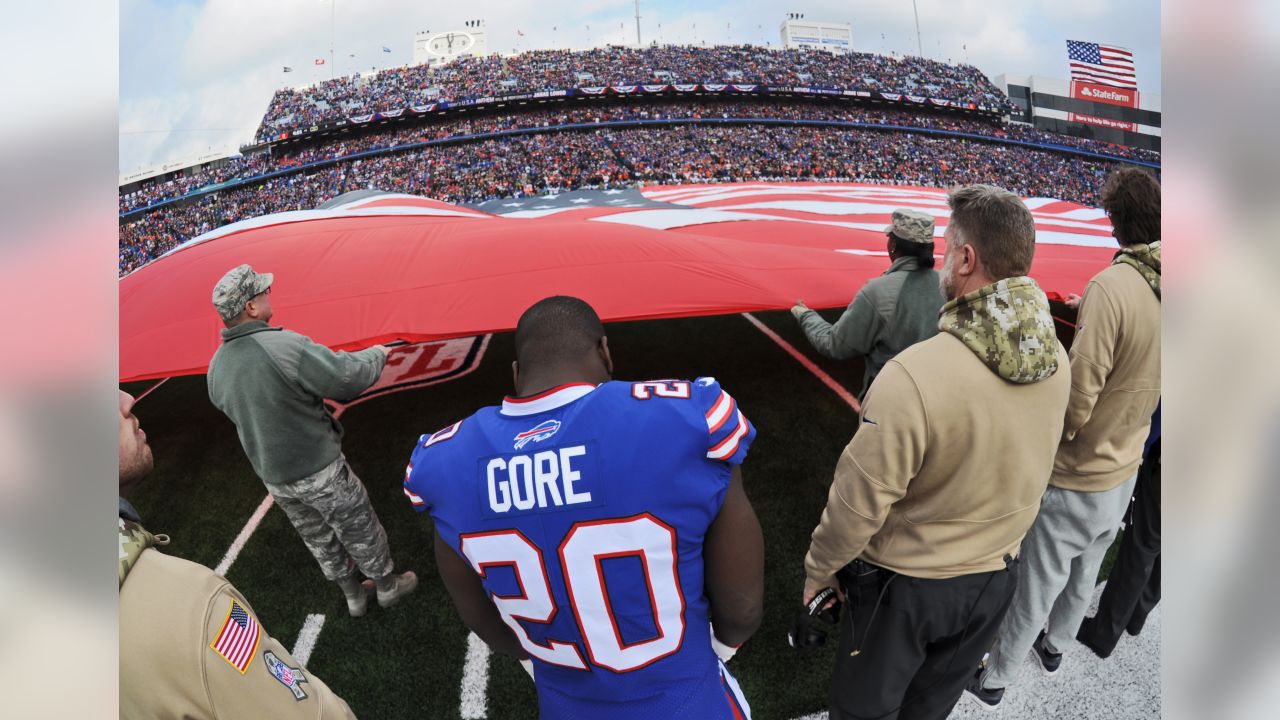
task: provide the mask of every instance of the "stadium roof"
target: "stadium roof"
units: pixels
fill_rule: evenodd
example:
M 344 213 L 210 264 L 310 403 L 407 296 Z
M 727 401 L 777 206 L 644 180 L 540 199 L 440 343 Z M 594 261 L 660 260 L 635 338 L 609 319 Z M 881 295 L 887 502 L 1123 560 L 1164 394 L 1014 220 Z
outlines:
M 511 330 L 521 312 L 536 300 L 555 294 L 577 295 L 591 303 L 606 322 L 785 309 L 801 298 L 814 308 L 844 307 L 863 283 L 887 269 L 884 229 L 893 207 L 915 207 L 937 215 L 939 242 L 946 220 L 945 192 L 938 189 L 830 183 L 743 183 L 587 191 L 494 202 L 473 209 L 415 196 L 381 194 L 343 199 L 336 207 L 276 214 L 235 223 L 194 239 L 120 280 L 120 380 L 125 381 L 203 373 L 220 341 L 221 323 L 211 305 L 211 287 L 229 269 L 243 262 L 276 276 L 272 296 L 275 322 L 337 349 L 354 349 L 394 340 L 419 341 Z M 1031 273 L 1049 293 L 1080 292 L 1089 278 L 1108 262 L 1115 247 L 1105 215 L 1100 210 L 1058 200 L 1030 198 L 1040 243 Z

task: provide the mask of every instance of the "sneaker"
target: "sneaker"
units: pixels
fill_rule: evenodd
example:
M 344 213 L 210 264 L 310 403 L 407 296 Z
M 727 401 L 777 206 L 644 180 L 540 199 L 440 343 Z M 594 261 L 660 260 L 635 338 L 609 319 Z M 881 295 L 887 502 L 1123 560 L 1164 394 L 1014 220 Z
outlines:
M 1005 688 L 991 689 L 983 688 L 982 681 L 983 668 L 979 667 L 964 689 L 970 693 L 984 710 L 991 711 L 996 709 L 1002 700 Z
M 1096 622 L 1095 618 L 1085 618 L 1076 636 L 1077 641 L 1088 648 L 1101 659 L 1107 659 L 1112 651 L 1102 649 L 1094 638 L 1094 633 L 1096 629 Z
M 1042 630 L 1039 634 L 1032 648 L 1036 656 L 1043 671 L 1047 675 L 1052 675 L 1058 671 L 1061 665 L 1062 657 L 1062 653 L 1053 653 L 1048 650 L 1045 643 L 1046 637 L 1046 633 Z
M 416 588 L 418 583 L 416 575 L 413 571 L 407 571 L 401 574 L 389 576 L 390 586 L 386 591 L 380 588 L 376 592 L 379 605 L 384 608 L 390 607 L 398 603 L 401 598 L 413 592 Z
M 373 581 L 367 580 L 358 583 L 354 576 L 338 583 L 345 597 L 350 615 L 354 617 L 361 617 L 366 615 L 369 595 L 374 589 Z

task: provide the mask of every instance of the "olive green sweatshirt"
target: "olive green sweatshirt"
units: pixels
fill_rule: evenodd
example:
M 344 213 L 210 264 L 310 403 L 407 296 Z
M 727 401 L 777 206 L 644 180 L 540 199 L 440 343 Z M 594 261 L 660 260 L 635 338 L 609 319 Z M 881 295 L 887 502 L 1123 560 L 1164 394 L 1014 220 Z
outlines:
M 334 461 L 341 452 L 342 427 L 324 404 L 325 398 L 347 403 L 377 381 L 385 364 L 385 355 L 374 347 L 352 353 L 332 351 L 302 335 L 256 320 L 222 331 L 223 344 L 210 362 L 207 379 L 210 401 L 234 422 L 243 447 L 258 476 L 266 483 L 280 484 L 298 480 L 319 470 Z
M 884 274 L 867 282 L 834 325 L 826 322 L 817 312 L 811 311 L 803 314 L 800 319 L 801 329 L 818 352 L 833 359 L 865 358 L 864 382 L 858 397 L 864 397 L 876 376 L 888 361 L 904 349 L 936 334 L 938 313 L 943 304 L 937 273 L 931 269 L 921 269 L 915 257 L 903 257 L 895 260 Z

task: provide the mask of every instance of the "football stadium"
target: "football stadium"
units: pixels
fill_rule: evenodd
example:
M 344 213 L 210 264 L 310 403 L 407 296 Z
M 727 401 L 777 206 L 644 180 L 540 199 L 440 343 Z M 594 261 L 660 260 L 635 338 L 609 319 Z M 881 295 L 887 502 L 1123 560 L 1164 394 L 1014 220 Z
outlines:
M 996 185 L 1020 196 L 1035 222 L 1035 254 L 1029 273 L 1047 297 L 1057 339 L 1070 349 L 1078 320 L 1073 300 L 1118 249 L 1098 194 L 1111 173 L 1130 166 L 1160 177 L 1159 146 L 1124 112 L 1159 116 L 1150 106 L 1074 99 L 1073 119 L 1034 120 L 1030 99 L 966 63 L 848 50 L 834 30 L 809 43 L 791 26 L 788 46 L 666 44 L 459 54 L 277 90 L 238 154 L 121 181 L 119 204 L 120 379 L 154 453 L 154 471 L 130 498 L 148 530 L 171 537 L 163 552 L 215 569 L 246 596 L 263 629 L 364 718 L 527 718 L 537 716 L 539 696 L 519 662 L 489 648 L 463 624 L 436 566 L 431 514 L 416 512 L 405 466 L 421 440 L 513 395 L 514 330 L 522 312 L 544 297 L 564 294 L 588 301 L 603 321 L 615 379 L 638 382 L 715 377 L 756 431 L 740 475 L 764 537 L 764 610 L 759 628 L 727 665 L 756 718 L 825 718 L 837 642 L 797 650 L 787 643 L 805 585 L 805 558 L 844 448 L 861 428 L 864 359 L 834 359 L 816 350 L 789 311 L 800 299 L 833 324 L 862 287 L 890 267 L 885 233 L 899 207 L 932 214 L 936 259 L 944 258 L 950 187 Z M 414 570 L 421 584 L 399 604 L 354 618 L 250 463 L 232 420 L 211 403 L 206 374 L 222 340 L 209 293 L 228 270 L 243 263 L 268 274 L 276 323 L 339 352 L 386 346 L 385 370 L 357 397 L 327 403 L 343 430 L 341 448 L 384 527 L 397 571 Z M 1140 653 L 1159 655 L 1158 614 L 1145 634 L 1125 640 L 1107 662 L 1073 646 L 1057 687 L 1027 679 L 1008 694 L 1003 711 L 1015 717 L 1159 717 L 1158 664 L 1127 665 Z M 972 717 L 982 710 L 966 696 L 951 716 Z M 1120 535 L 1103 562 L 1098 582 L 1109 574 Z

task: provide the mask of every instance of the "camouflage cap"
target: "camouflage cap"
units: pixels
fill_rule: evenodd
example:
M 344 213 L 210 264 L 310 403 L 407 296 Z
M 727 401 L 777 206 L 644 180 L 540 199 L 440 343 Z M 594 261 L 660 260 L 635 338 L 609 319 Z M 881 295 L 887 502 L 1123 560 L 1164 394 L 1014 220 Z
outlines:
M 892 220 L 890 225 L 886 226 L 885 233 L 891 233 L 903 240 L 916 243 L 932 243 L 934 239 L 934 220 L 932 216 L 922 211 L 904 208 L 897 208 L 892 213 Z
M 242 264 L 230 270 L 218 281 L 213 290 L 212 301 L 220 316 L 225 321 L 232 321 L 241 314 L 249 300 L 267 290 L 273 282 L 273 273 L 255 273 L 249 264 Z

